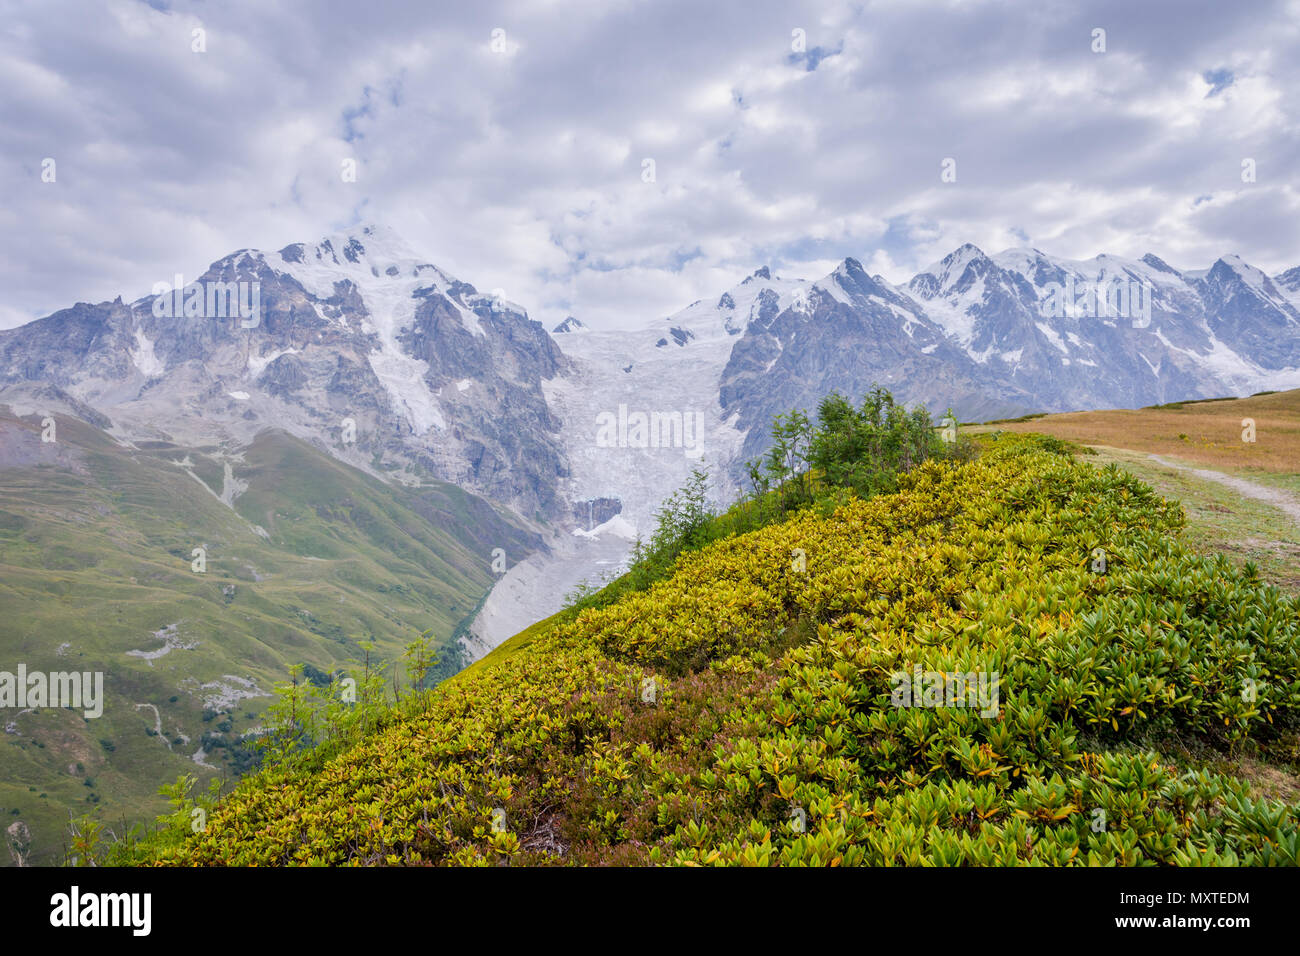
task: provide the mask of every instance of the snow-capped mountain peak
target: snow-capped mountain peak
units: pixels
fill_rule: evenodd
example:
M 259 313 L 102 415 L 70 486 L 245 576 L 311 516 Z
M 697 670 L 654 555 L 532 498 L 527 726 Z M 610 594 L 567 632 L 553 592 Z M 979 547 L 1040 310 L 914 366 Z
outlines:
M 587 326 L 573 316 L 568 316 L 551 331 L 555 334 L 563 334 L 583 331 L 587 331 Z
M 669 326 L 690 333 L 693 338 L 702 341 L 724 340 L 743 334 L 750 323 L 768 321 L 785 309 L 806 301 L 810 284 L 803 279 L 787 279 L 773 274 L 768 266 L 756 270 L 739 283 L 726 290 L 716 299 L 702 299 L 669 316 L 666 321 Z
M 1238 254 L 1229 254 L 1218 259 L 1205 275 L 1205 281 L 1225 289 L 1226 295 L 1240 294 L 1241 287 L 1260 299 L 1285 310 L 1288 304 L 1288 298 L 1263 271 L 1246 262 Z M 1240 283 L 1238 288 L 1232 287 Z
M 955 287 L 965 279 L 968 283 L 978 279 L 981 266 L 989 261 L 983 251 L 973 244 L 966 242 L 942 259 L 932 264 L 917 277 L 928 276 L 933 279 L 932 287 L 938 293 L 944 293 Z
M 405 327 L 409 309 L 407 301 L 423 290 L 445 291 L 457 305 L 466 328 L 475 334 L 482 334 L 473 307 L 492 296 L 480 296 L 473 287 L 456 279 L 437 266 L 420 258 L 402 237 L 389 228 L 376 225 L 366 225 L 353 230 L 328 236 L 314 244 L 296 243 L 275 252 L 273 268 L 291 276 L 316 297 L 327 298 L 335 294 L 335 284 L 345 279 L 353 281 L 364 300 L 369 295 L 381 308 L 380 327 L 390 327 L 396 322 L 395 332 Z M 524 310 L 512 307 L 521 314 Z

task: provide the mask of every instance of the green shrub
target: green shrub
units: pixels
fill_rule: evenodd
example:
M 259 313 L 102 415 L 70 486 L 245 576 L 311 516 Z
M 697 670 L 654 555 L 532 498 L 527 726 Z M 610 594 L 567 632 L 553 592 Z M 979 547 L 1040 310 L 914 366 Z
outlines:
M 811 436 L 808 460 L 828 484 L 850 489 L 861 497 L 896 490 L 898 477 L 925 461 L 942 453 L 942 448 L 927 410 L 921 405 L 910 411 L 896 402 L 888 390 L 877 387 L 867 394 L 859 408 L 855 408 L 841 395 L 833 392 L 821 401 L 818 412 L 818 427 Z

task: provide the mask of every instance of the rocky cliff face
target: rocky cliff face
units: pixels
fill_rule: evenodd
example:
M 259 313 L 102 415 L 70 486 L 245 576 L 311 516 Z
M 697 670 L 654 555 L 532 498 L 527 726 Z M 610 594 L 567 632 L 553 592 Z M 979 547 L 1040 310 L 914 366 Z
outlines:
M 1299 270 L 1293 270 L 1278 277 L 1277 282 L 1235 255 L 1217 260 L 1204 276 L 1193 283 L 1200 296 L 1205 324 L 1216 340 L 1260 367 L 1273 372 L 1300 366 L 1300 311 L 1293 301 Z

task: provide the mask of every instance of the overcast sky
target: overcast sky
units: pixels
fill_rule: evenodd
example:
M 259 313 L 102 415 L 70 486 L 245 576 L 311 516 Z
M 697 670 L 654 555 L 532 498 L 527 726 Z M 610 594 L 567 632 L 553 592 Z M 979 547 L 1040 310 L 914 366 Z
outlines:
M 18 324 L 81 301 L 139 297 L 178 271 L 193 279 L 212 261 L 240 247 L 275 249 L 373 221 L 394 227 L 423 257 L 482 289 L 499 288 L 549 326 L 571 313 L 594 326 L 638 325 L 729 287 L 764 263 L 785 276 L 820 278 L 847 255 L 899 282 L 968 240 L 991 252 L 1025 244 L 1068 258 L 1155 253 L 1179 268 L 1203 268 L 1232 251 L 1271 273 L 1300 263 L 1300 2 L 896 2 L 836 3 L 573 0 L 549 2 L 217 2 L 0 0 L 0 328 Z M 942 182 L 943 160 L 955 159 L 956 182 Z M 1255 183 L 1243 182 L 1242 160 L 1255 160 Z M 346 159 L 356 160 L 356 182 L 343 181 Z

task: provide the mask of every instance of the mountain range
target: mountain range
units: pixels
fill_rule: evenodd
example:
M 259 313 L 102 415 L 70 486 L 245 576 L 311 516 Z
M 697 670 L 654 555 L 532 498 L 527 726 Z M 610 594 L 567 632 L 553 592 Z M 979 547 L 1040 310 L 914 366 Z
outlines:
M 745 462 L 764 452 L 773 416 L 837 390 L 856 397 L 877 383 L 939 415 L 951 407 L 962 420 L 1010 417 L 1031 412 L 1143 405 L 1300 385 L 1300 266 L 1272 277 L 1230 254 L 1203 271 L 1178 270 L 1153 255 L 1069 261 L 1029 248 L 989 255 L 967 243 L 899 286 L 847 259 L 820 280 L 782 278 L 764 266 L 719 295 L 625 330 L 594 330 L 572 315 L 549 332 L 521 306 L 472 286 L 419 257 L 391 229 L 366 227 L 272 252 L 244 249 L 219 259 L 191 284 L 180 277 L 131 302 L 80 303 L 0 335 L 0 402 L 33 415 L 62 412 L 96 425 L 121 442 L 162 441 L 233 456 L 267 428 L 285 432 L 380 480 L 416 487 L 427 481 L 447 481 L 512 509 L 535 531 L 559 541 L 568 570 L 593 570 L 566 553 L 567 537 L 612 533 L 626 542 L 649 532 L 658 503 L 703 462 L 719 501 L 734 496 Z M 256 289 L 256 321 L 212 308 L 211 288 L 242 284 Z M 576 583 L 568 571 L 546 589 Z
M 1073 409 L 1128 407 L 1300 386 L 1300 267 L 1271 277 L 1232 255 L 1201 271 L 1179 271 L 1154 256 L 1067 261 L 1025 248 L 990 255 L 966 244 L 899 286 L 847 259 L 820 280 L 784 278 L 764 266 L 720 294 L 624 329 L 594 329 L 573 315 L 548 331 L 518 304 L 476 288 L 422 259 L 388 228 L 369 226 L 276 251 L 236 250 L 191 281 L 173 275 L 136 300 L 78 304 L 0 334 L 0 572 L 5 596 L 0 651 L 33 667 L 102 669 L 108 675 L 106 720 L 99 727 L 57 711 L 25 711 L 6 721 L 0 807 L 30 823 L 48 855 L 70 810 L 92 804 L 154 814 L 157 784 L 185 771 L 207 776 L 246 768 L 237 742 L 255 737 L 274 684 L 296 663 L 315 681 L 372 651 L 390 660 L 421 630 L 433 633 L 443 676 L 558 608 L 571 588 L 615 575 L 667 495 L 705 466 L 717 502 L 735 497 L 747 462 L 766 451 L 772 417 L 838 390 L 856 399 L 876 383 L 940 416 L 950 407 L 964 421 Z M 206 551 L 208 571 L 193 573 L 193 548 Z

